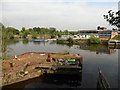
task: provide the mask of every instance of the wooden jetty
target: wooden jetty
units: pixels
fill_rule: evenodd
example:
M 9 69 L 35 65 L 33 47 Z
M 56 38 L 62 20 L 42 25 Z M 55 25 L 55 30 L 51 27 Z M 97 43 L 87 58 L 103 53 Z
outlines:
M 108 43 L 109 46 L 120 46 L 120 40 L 110 40 Z
M 75 74 L 80 74 L 82 67 L 82 56 L 79 54 L 69 54 L 65 52 L 55 53 L 38 52 L 28 52 L 17 56 L 17 61 L 16 58 L 12 58 L 9 60 L 3 60 L 2 63 L 2 74 L 3 72 L 2 81 L 2 86 L 4 86 L 9 85 L 14 83 L 19 82 L 33 78 L 38 77 L 44 74 L 58 74 L 71 75 L 77 73 Z M 59 60 L 63 59 L 63 60 L 63 62 L 58 62 L 58 58 Z M 68 59 L 66 60 L 68 60 L 68 64 L 67 62 L 64 62 L 64 60 Z M 71 61 L 71 62 L 73 61 L 74 63 L 69 63 Z M 11 65 L 12 62 L 12 67 Z
M 76 58 L 75 61 L 74 65 L 73 63 L 65 63 L 51 62 L 44 62 L 44 63 L 39 65 L 34 68 L 37 69 L 41 69 L 42 71 L 42 73 L 48 73 L 46 74 L 51 73 L 60 73 L 58 74 L 63 73 L 65 73 L 63 74 L 68 73 L 67 71 L 69 70 L 69 73 L 73 74 L 76 73 L 82 72 L 82 58 Z

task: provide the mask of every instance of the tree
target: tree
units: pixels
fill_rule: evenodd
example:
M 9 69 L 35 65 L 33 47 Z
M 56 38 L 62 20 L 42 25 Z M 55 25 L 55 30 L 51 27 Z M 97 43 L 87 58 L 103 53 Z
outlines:
M 109 10 L 108 13 L 108 15 L 104 15 L 104 20 L 105 18 L 108 23 L 109 21 L 109 24 L 117 27 L 118 28 L 120 28 L 120 10 L 116 12 L 114 12 L 111 10 Z
M 119 40 L 120 40 L 120 35 L 119 35 L 114 39 Z
M 99 44 L 100 43 L 100 39 L 96 37 L 93 35 L 91 35 L 90 38 L 90 43 L 93 44 Z
M 59 33 L 58 32 L 58 37 L 62 37 L 63 36 Z
M 25 27 L 22 27 L 22 32 L 26 31 L 25 30 Z
M 31 28 L 30 28 L 28 29 L 30 33 L 33 29 Z
M 52 27 L 49 28 L 49 29 L 51 32 L 52 33 L 56 32 L 56 28 Z
M 54 33 L 52 36 L 51 34 L 51 38 L 55 38 L 55 37 Z
M 31 34 L 33 39 L 36 39 L 38 35 L 37 32 L 32 31 Z
M 65 35 L 69 35 L 69 31 L 67 30 L 65 30 L 64 33 Z
M 29 33 L 30 32 L 25 31 L 22 36 L 24 38 L 26 38 Z
M 67 41 L 72 44 L 74 43 L 74 42 L 72 38 L 68 38 Z

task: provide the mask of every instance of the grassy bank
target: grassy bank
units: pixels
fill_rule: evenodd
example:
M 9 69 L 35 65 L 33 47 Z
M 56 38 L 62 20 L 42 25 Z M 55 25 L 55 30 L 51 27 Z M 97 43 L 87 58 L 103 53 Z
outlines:
M 71 40 L 70 42 L 68 38 L 67 40 L 61 39 L 63 40 L 57 40 L 57 43 L 60 44 L 73 44 L 77 45 L 84 44 L 89 44 L 87 45 L 91 44 L 104 45 L 108 45 L 108 41 L 110 40 L 99 40 L 97 41 L 89 39 L 77 39 L 73 40 L 75 39 L 69 39 Z

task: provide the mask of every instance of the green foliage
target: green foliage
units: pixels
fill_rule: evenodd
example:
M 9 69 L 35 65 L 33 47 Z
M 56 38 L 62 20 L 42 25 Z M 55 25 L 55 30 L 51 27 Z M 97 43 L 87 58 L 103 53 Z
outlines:
M 57 29 L 53 27 L 47 28 L 34 27 L 34 28 L 25 29 L 25 27 L 22 27 L 22 29 L 20 32 L 19 30 L 12 27 L 7 27 L 6 29 L 3 25 L 2 27 L 2 32 L 3 30 L 2 34 L 2 38 L 7 39 L 13 39 L 16 34 L 17 36 L 16 37 L 20 38 L 18 37 L 26 38 L 28 34 L 33 36 L 31 37 L 35 39 L 36 39 L 37 36 L 41 36 L 40 37 L 43 35 L 48 35 L 52 37 L 50 38 L 55 38 L 56 36 L 61 37 L 63 36 L 61 35 L 65 35 L 72 34 L 73 35 L 79 33 L 77 32 L 72 32 L 74 31 L 70 32 L 67 30 L 64 31 L 60 30 L 61 31 L 55 30 Z M 72 43 L 71 40 L 70 42 Z
M 19 34 L 19 30 L 12 27 L 7 27 L 6 30 L 7 33 L 11 32 L 12 33 L 15 35 L 18 35 Z
M 100 43 L 100 39 L 96 37 L 93 35 L 91 35 L 90 39 L 90 43 L 93 44 L 99 44 Z
M 26 31 L 25 30 L 25 27 L 22 27 L 21 33 L 22 32 Z
M 79 34 L 77 33 L 81 33 L 78 31 L 70 31 L 69 34 L 74 35 Z
M 72 38 L 68 38 L 67 41 L 70 43 L 74 43 L 73 39 Z
M 57 43 L 63 43 L 67 40 L 57 40 Z
M 117 27 L 120 28 L 120 10 L 116 12 L 112 12 L 112 10 L 109 10 L 108 13 L 108 15 L 104 15 L 104 20 L 105 18 L 108 23 L 109 21 L 109 24 Z
M 28 32 L 24 32 L 22 36 L 24 38 L 26 38 L 29 33 Z
M 58 32 L 58 37 L 62 37 L 63 36 L 59 33 Z
M 120 40 L 120 35 L 119 35 L 114 39 L 119 40 Z
M 34 29 L 31 28 L 29 28 L 28 31 L 30 32 Z
M 14 35 L 18 35 L 19 34 L 19 30 L 16 29 L 12 27 L 6 27 L 8 28 L 3 27 L 2 30 L 2 39 L 13 39 L 14 37 Z
M 67 30 L 66 29 L 63 33 L 65 34 L 63 35 L 69 35 L 69 31 Z
M 55 35 L 51 35 L 51 38 L 55 38 Z
M 52 27 L 49 28 L 49 29 L 51 33 L 52 33 L 56 32 L 56 28 Z
M 14 39 L 14 35 L 11 31 L 8 35 L 9 37 L 9 39 Z
M 36 39 L 38 35 L 37 32 L 32 31 L 31 34 L 33 39 Z

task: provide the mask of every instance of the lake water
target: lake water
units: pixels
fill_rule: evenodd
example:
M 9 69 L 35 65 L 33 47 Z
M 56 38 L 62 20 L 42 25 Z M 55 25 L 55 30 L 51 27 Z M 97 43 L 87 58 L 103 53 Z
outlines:
M 12 48 L 7 55 L 11 56 L 18 55 L 28 52 L 53 52 L 51 53 L 64 52 L 66 50 L 70 52 L 71 53 L 78 53 L 83 56 L 83 63 L 82 72 L 80 76 L 76 75 L 72 76 L 73 77 L 77 77 L 74 79 L 78 79 L 78 81 L 80 77 L 81 78 L 80 81 L 81 84 L 78 84 L 77 87 L 80 88 L 96 88 L 97 85 L 98 69 L 99 66 L 105 77 L 109 83 L 112 88 L 117 88 L 118 86 L 118 49 L 110 49 L 106 46 L 96 45 L 69 45 L 57 44 L 56 41 L 52 41 L 37 43 L 31 41 L 25 40 L 12 40 L 7 42 L 7 47 Z M 49 81 L 45 80 L 44 80 L 40 82 L 35 83 L 33 78 L 32 83 L 28 85 L 25 87 L 29 87 L 33 85 L 34 87 L 45 86 L 49 84 L 47 83 L 51 83 L 51 87 L 53 85 L 56 85 L 62 87 L 62 86 L 56 83 L 56 84 L 52 82 L 52 80 Z M 73 87 L 70 85 L 64 84 L 63 87 Z M 60 79 L 62 80 L 67 79 L 64 77 Z M 39 79 L 43 78 L 44 77 L 40 77 Z M 69 75 L 67 76 L 69 77 Z M 71 78 L 67 78 L 69 79 Z

